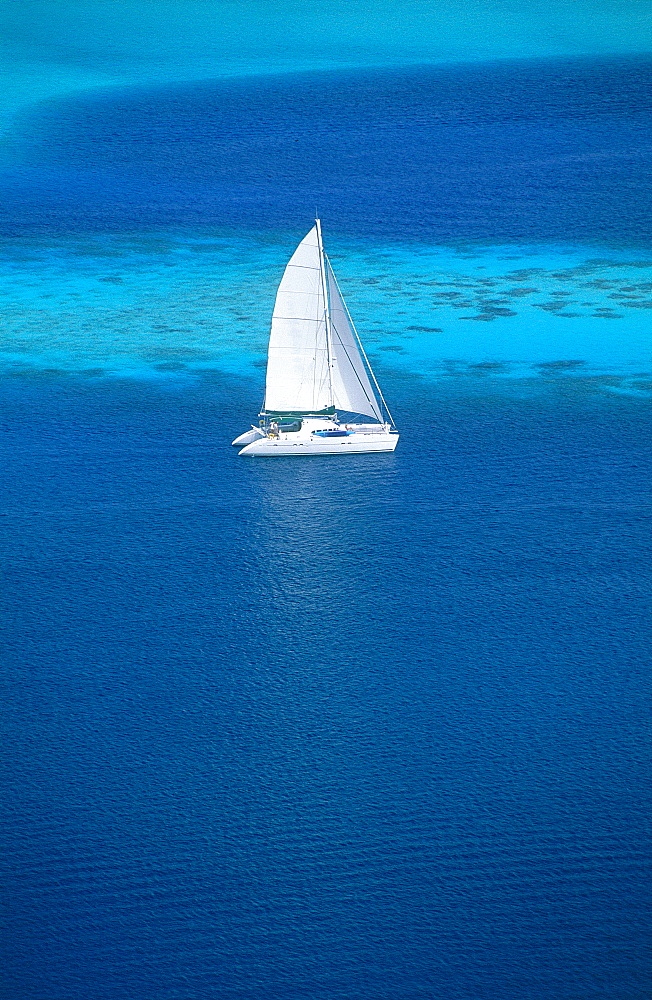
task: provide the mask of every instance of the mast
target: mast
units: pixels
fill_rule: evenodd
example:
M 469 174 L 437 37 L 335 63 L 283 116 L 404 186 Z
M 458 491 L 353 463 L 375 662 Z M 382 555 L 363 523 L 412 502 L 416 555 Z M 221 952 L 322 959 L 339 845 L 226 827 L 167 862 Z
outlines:
M 326 331 L 326 343 L 328 372 L 329 384 L 329 404 L 332 408 L 334 404 L 332 378 L 333 360 L 332 337 L 329 295 L 326 277 L 325 260 L 320 219 L 316 218 L 316 226 L 319 252 L 320 270 L 323 296 L 324 300 L 324 315 Z

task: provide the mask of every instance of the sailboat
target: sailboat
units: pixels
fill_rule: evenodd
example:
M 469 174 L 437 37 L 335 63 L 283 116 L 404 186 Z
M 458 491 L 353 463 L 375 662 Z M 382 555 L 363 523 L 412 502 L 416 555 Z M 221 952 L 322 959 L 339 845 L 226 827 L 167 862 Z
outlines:
M 363 348 L 323 247 L 321 225 L 318 218 L 314 226 L 301 242 L 288 262 L 277 292 L 272 319 L 267 364 L 265 399 L 258 424 L 232 441 L 242 456 L 324 455 L 394 451 L 399 435 Z

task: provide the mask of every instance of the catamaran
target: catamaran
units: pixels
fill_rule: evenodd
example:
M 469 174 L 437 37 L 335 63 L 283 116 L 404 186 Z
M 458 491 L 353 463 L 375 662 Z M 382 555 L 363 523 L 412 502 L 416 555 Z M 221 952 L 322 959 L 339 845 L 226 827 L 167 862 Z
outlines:
M 399 435 L 359 338 L 323 247 L 321 225 L 319 219 L 301 242 L 287 264 L 276 295 L 268 352 L 265 399 L 258 424 L 231 442 L 240 449 L 239 456 L 325 455 L 370 452 L 389 452 L 395 449 Z

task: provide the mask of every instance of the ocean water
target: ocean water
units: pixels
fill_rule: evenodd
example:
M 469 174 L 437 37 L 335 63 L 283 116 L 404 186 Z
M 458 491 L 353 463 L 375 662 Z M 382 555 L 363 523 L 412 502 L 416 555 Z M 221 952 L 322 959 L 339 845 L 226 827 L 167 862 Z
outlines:
M 380 6 L 372 0 L 321 0 L 317 9 L 297 0 L 247 0 L 246 4 L 223 0 L 160 0 L 156 4 L 133 0 L 68 0 L 65 18 L 51 0 L 6 0 L 0 3 L 0 83 L 0 134 L 11 133 L 15 114 L 37 102 L 83 89 L 150 83 L 160 84 L 304 70 L 495 60 L 642 53 L 652 50 L 652 27 L 647 0 L 578 0 L 571 6 L 563 0 L 551 0 L 544 6 L 519 0 L 485 0 L 474 5 L 462 0 L 387 0 Z
M 373 1000 L 640 1000 L 649 996 L 649 724 L 652 249 L 649 244 L 650 58 L 625 55 L 412 67 L 375 67 L 88 90 L 25 106 L 3 147 L 0 205 L 2 462 L 5 822 L 1 857 L 8 906 L 0 996 L 36 1000 L 369 998 Z M 229 441 L 255 418 L 262 396 L 267 330 L 275 288 L 290 252 L 311 225 L 315 207 L 322 215 L 328 251 L 403 437 L 394 455 L 272 462 L 239 460 Z

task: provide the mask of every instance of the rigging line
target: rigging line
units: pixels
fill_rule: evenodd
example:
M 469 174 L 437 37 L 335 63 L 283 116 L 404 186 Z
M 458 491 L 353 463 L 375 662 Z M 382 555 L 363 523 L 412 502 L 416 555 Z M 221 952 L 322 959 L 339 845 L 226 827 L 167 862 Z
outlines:
M 394 427 L 396 426 L 391 413 L 389 409 L 369 361 L 348 308 L 341 291 L 328 257 L 324 253 L 324 256 L 328 264 L 329 272 L 333 279 L 340 296 L 342 302 L 348 319 L 357 340 L 359 347 L 373 380 L 374 384 L 387 413 L 390 419 L 390 423 Z
M 357 371 L 354 363 L 346 347 L 339 334 L 337 326 L 334 327 L 338 340 L 346 355 L 366 398 L 367 398 L 372 408 L 380 412 L 380 409 L 377 404 L 377 400 L 370 398 L 362 381 Z M 382 413 L 380 413 L 380 414 L 382 418 Z

